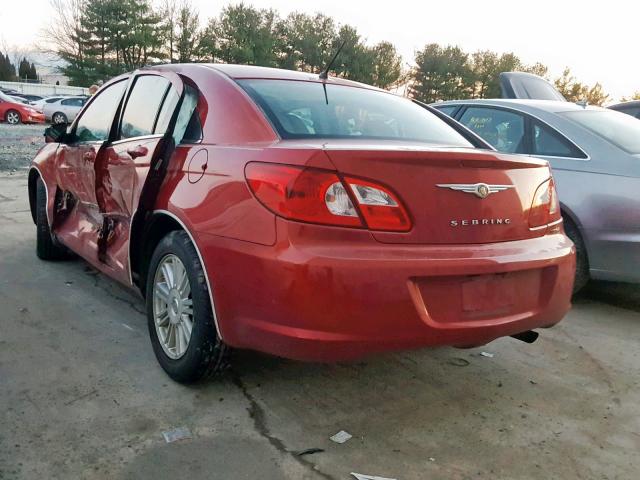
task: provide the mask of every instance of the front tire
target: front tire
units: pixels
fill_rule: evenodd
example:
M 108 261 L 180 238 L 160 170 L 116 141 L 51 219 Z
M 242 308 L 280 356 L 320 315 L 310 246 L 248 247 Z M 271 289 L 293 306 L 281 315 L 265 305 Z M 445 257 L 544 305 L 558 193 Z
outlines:
M 19 112 L 15 110 L 8 110 L 6 113 L 6 120 L 8 124 L 15 125 L 19 124 L 22 122 L 22 118 Z
M 36 244 L 36 253 L 39 258 L 43 260 L 55 260 L 65 258 L 67 255 L 65 250 L 61 247 L 55 244 L 54 240 L 51 233 L 47 217 L 47 195 L 45 186 L 42 179 L 39 176 L 36 181 L 36 225 L 37 229 Z
M 205 275 L 197 253 L 187 233 L 183 231 L 172 231 L 160 241 L 151 258 L 146 285 L 146 305 L 150 338 L 157 360 L 168 375 L 174 380 L 180 383 L 192 383 L 222 372 L 228 366 L 229 348 L 223 344 L 217 333 Z

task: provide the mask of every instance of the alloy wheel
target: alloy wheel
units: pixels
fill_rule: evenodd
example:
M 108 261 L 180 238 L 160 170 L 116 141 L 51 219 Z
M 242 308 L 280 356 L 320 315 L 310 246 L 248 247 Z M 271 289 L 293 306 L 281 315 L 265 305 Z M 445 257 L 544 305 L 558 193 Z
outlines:
M 66 123 L 66 119 L 64 115 L 60 113 L 58 113 L 53 116 L 53 123 L 58 124 Z
M 194 323 L 193 302 L 191 294 L 191 289 L 186 269 L 182 262 L 176 255 L 168 254 L 159 262 L 154 278 L 153 299 L 153 315 L 158 339 L 166 355 L 170 358 L 175 360 L 181 358 L 186 352 L 188 348 Z
M 19 123 L 20 121 L 20 117 L 18 113 L 12 111 L 7 113 L 7 122 L 10 124 L 14 125 Z

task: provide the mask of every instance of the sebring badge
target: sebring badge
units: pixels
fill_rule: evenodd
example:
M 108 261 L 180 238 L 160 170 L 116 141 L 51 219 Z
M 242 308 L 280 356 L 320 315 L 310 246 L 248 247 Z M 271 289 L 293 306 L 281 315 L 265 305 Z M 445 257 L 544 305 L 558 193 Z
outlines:
M 477 196 L 478 198 L 483 199 L 490 195 L 490 194 L 500 192 L 515 187 L 512 185 L 491 185 L 483 183 L 477 183 L 475 184 L 436 184 L 437 187 L 444 188 L 448 188 L 452 190 L 461 191 L 467 193 L 471 193 Z

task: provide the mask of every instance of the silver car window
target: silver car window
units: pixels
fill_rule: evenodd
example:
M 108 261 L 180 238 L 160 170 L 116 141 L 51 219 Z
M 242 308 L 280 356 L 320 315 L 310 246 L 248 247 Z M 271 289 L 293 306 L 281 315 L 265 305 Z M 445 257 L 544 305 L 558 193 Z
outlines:
M 460 123 L 464 125 L 500 151 L 510 153 L 526 153 L 524 141 L 525 133 L 525 120 L 523 115 L 516 113 L 496 108 L 480 107 L 468 107 L 460 119 Z
M 562 115 L 589 130 L 597 135 L 629 153 L 634 154 L 640 154 L 640 121 L 628 115 L 622 113 L 609 110 L 585 110 L 581 111 L 562 112 Z
M 533 154 L 536 155 L 584 159 L 588 157 L 568 140 L 558 132 L 536 121 L 533 126 Z

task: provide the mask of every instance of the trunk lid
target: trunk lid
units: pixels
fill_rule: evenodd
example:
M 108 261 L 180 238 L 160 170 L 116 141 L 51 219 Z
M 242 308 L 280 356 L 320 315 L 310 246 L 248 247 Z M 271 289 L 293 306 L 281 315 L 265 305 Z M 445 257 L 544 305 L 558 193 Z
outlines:
M 409 212 L 413 226 L 408 233 L 371 232 L 377 241 L 386 243 L 429 244 L 454 244 L 489 243 L 533 238 L 543 235 L 546 229 L 529 229 L 529 212 L 537 187 L 551 176 L 547 161 L 532 158 L 466 149 L 441 149 L 424 146 L 391 146 L 387 143 L 366 146 L 336 142 L 324 145 L 325 152 L 339 172 L 346 176 L 362 177 L 386 186 L 395 192 Z M 493 193 L 481 198 L 487 186 Z

